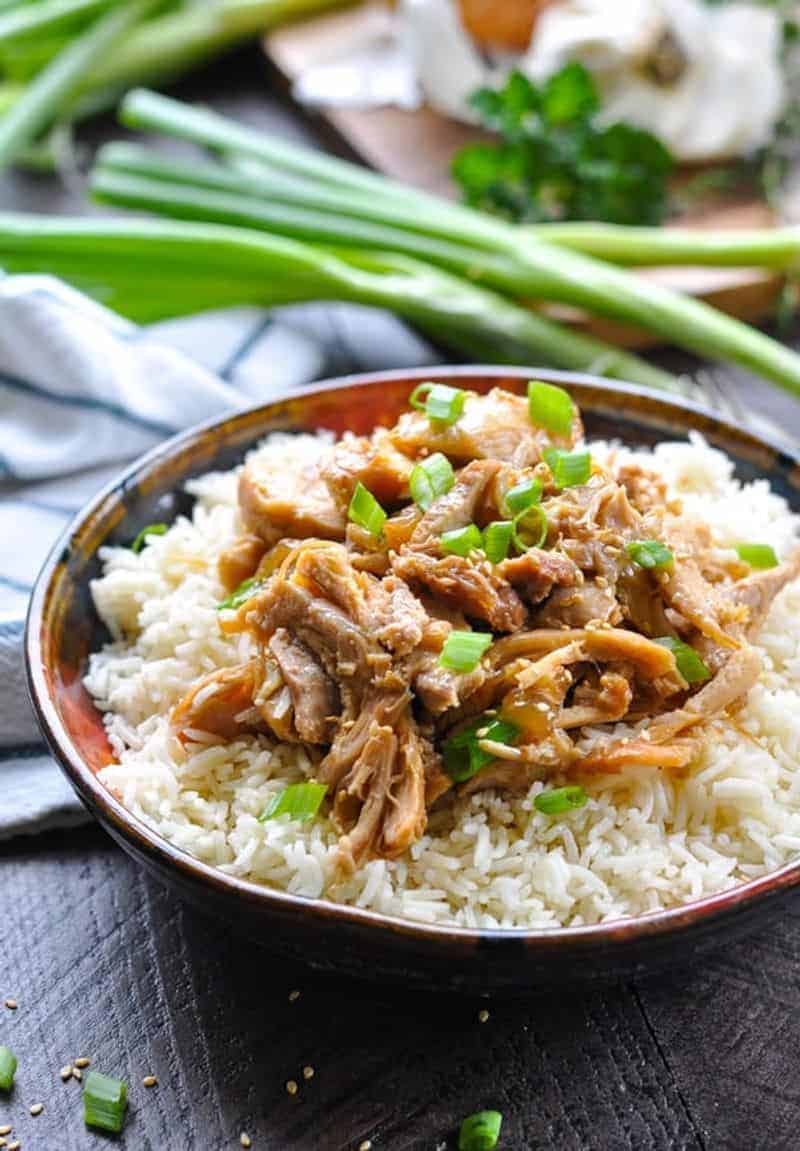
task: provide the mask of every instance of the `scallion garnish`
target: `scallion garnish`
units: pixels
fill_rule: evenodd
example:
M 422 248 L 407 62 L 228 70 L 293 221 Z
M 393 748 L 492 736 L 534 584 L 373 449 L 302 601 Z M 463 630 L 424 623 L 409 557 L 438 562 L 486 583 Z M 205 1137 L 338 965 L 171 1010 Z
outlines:
M 131 545 L 131 550 L 134 554 L 138 554 L 143 548 L 148 537 L 164 535 L 168 530 L 168 525 L 163 523 L 156 523 L 145 526 L 136 537 Z
M 537 478 L 521 482 L 507 491 L 504 498 L 505 504 L 511 514 L 517 514 L 532 505 L 540 502 L 543 489 L 542 481 Z
M 553 475 L 555 486 L 560 489 L 585 484 L 591 476 L 592 465 L 591 456 L 588 451 L 569 452 L 551 448 L 544 451 L 543 455 Z
M 735 549 L 740 559 L 754 569 L 766 570 L 778 566 L 779 561 L 774 550 L 770 545 L 747 543 L 737 544 Z
M 463 1120 L 459 1132 L 458 1151 L 494 1151 L 498 1143 L 502 1122 L 502 1114 L 496 1111 L 488 1110 L 472 1114 Z
M 540 505 L 532 505 L 516 515 L 512 523 L 512 537 L 515 547 L 522 553 L 532 548 L 540 548 L 546 542 L 549 526 L 547 516 Z
M 675 658 L 677 669 L 685 681 L 689 684 L 701 683 L 711 678 L 711 672 L 698 653 L 691 646 L 680 640 L 669 636 L 654 639 L 656 643 L 672 652 Z
M 478 666 L 481 658 L 492 642 L 492 635 L 488 633 L 472 631 L 458 631 L 454 630 L 448 635 L 439 657 L 439 665 L 446 669 L 461 673 L 470 672 Z
M 17 1058 L 8 1046 L 0 1046 L 0 1089 L 6 1091 L 10 1091 L 13 1085 L 15 1073 L 17 1068 Z
M 246 601 L 258 592 L 263 585 L 264 581 L 258 580 L 254 577 L 243 581 L 229 596 L 217 604 L 217 611 L 232 609 L 237 609 L 243 605 Z
M 575 413 L 573 401 L 567 392 L 562 388 L 539 381 L 529 381 L 528 386 L 528 403 L 530 418 L 533 423 L 559 436 L 566 436 L 571 432 Z
M 289 785 L 273 797 L 259 818 L 260 823 L 283 815 L 289 815 L 291 819 L 303 822 L 310 820 L 316 815 L 327 792 L 327 785 L 311 781 L 302 783 Z
M 661 571 L 674 567 L 674 555 L 662 542 L 655 540 L 637 540 L 627 544 L 625 549 L 628 555 L 637 565 L 646 570 Z
M 371 534 L 376 536 L 380 535 L 387 517 L 386 512 L 368 489 L 359 480 L 356 484 L 348 509 L 348 520 L 364 528 Z
M 464 557 L 474 550 L 480 549 L 483 545 L 483 536 L 479 528 L 475 524 L 471 524 L 466 527 L 445 532 L 440 538 L 440 543 L 443 551 L 447 554 L 453 554 Z
M 454 481 L 454 472 L 449 460 L 441 453 L 435 453 L 413 468 L 409 481 L 409 486 L 412 498 L 423 511 L 427 511 L 433 502 L 452 488 Z
M 507 521 L 493 521 L 484 529 L 483 538 L 483 549 L 490 562 L 499 563 L 507 558 L 513 534 L 513 521 Z
M 480 746 L 483 741 L 512 745 L 519 734 L 519 728 L 506 721 L 492 719 L 488 717 L 481 717 L 445 742 L 442 749 L 445 770 L 454 782 L 462 782 L 472 777 L 496 757 Z
M 580 808 L 586 804 L 588 798 L 582 786 L 574 785 L 543 791 L 534 798 L 534 805 L 537 810 L 546 815 L 556 815 Z
M 461 415 L 463 410 L 466 394 L 464 390 L 430 382 L 426 382 L 419 385 L 413 392 L 409 400 L 410 405 L 418 410 L 425 412 L 429 419 L 448 425 L 455 423 Z
M 121 1131 L 124 1121 L 127 1104 L 127 1089 L 124 1081 L 103 1075 L 91 1070 L 86 1077 L 83 1095 L 84 1119 L 87 1126 L 116 1133 Z

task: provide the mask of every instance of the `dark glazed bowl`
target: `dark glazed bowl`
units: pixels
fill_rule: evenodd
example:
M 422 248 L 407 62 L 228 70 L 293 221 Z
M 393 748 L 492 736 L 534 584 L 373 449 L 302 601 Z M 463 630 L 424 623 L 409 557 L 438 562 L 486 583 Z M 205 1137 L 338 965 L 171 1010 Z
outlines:
M 520 392 L 531 374 L 567 385 L 581 407 L 589 437 L 619 438 L 630 444 L 651 445 L 664 438 L 681 438 L 694 428 L 735 458 L 740 479 L 765 478 L 800 511 L 800 460 L 696 407 L 623 385 L 560 373 L 480 367 L 390 373 L 323 383 L 276 402 L 188 432 L 155 449 L 94 500 L 63 535 L 45 565 L 32 596 L 26 638 L 29 684 L 41 726 L 52 750 L 82 801 L 126 851 L 178 892 L 273 949 L 318 967 L 432 987 L 477 992 L 518 992 L 552 983 L 629 975 L 666 963 L 689 960 L 703 949 L 750 929 L 800 885 L 800 861 L 729 891 L 669 911 L 587 927 L 541 930 L 473 930 L 403 921 L 369 911 L 297 897 L 226 876 L 169 844 L 128 812 L 98 780 L 96 772 L 112 758 L 103 724 L 80 680 L 89 654 L 108 638 L 92 606 L 88 583 L 100 572 L 97 550 L 104 543 L 128 544 L 145 524 L 169 520 L 191 508 L 184 481 L 210 469 L 230 469 L 257 440 L 272 430 L 371 431 L 376 424 L 393 422 L 405 407 L 412 388 L 426 378 L 445 379 L 482 392 L 496 385 Z

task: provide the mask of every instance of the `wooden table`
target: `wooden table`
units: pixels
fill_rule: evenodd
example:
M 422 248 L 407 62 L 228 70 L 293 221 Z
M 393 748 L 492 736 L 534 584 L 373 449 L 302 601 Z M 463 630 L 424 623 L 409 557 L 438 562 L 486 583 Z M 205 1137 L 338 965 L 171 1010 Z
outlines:
M 796 1151 L 800 1138 L 800 908 L 766 931 L 690 970 L 677 970 L 601 991 L 548 994 L 524 1002 L 486 1003 L 333 980 L 292 968 L 187 907 L 141 872 L 104 834 L 94 828 L 11 842 L 0 850 L 0 1040 L 15 1049 L 20 1064 L 13 1102 L 0 1099 L 0 1127 L 13 1115 L 23 1151 L 82 1151 L 114 1145 L 133 1151 L 237 1151 L 241 1131 L 249 1132 L 254 1151 L 353 1151 L 369 1139 L 375 1151 L 453 1150 L 461 1117 L 486 1106 L 504 1112 L 503 1151 Z M 308 135 L 296 118 L 268 96 L 260 59 L 254 51 L 210 71 L 181 91 L 254 122 Z M 114 1144 L 83 1129 L 79 1084 L 60 1082 L 59 1068 L 82 1054 L 98 1069 L 127 1079 L 133 1106 L 123 1137 Z M 48 211 L 85 211 L 81 190 L 14 174 L 1 181 L 0 207 Z M 734 375 L 741 398 L 797 429 L 797 409 L 780 395 Z M 89 130 L 88 143 L 117 133 L 110 123 Z M 39 1101 L 46 1109 L 35 1119 L 26 1110 Z M 14 1013 L 1 1006 L 12 995 L 20 1004 Z M 142 1078 L 157 1075 L 158 1086 L 146 1091 Z M 300 1085 L 294 1097 L 285 1090 L 289 1079 Z

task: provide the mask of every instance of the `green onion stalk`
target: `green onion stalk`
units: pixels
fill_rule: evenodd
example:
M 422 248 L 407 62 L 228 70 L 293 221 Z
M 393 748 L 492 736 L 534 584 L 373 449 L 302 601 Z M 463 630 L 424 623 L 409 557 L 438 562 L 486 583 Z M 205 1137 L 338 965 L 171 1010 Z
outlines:
M 129 0 L 104 15 L 77 37 L 37 75 L 5 112 L 0 121 L 0 171 L 12 163 L 63 111 L 80 91 L 87 71 L 119 45 L 130 30 L 156 6 L 157 0 Z
M 254 162 L 266 186 L 271 172 L 278 172 L 279 185 L 267 189 L 271 199 L 291 195 L 280 191 L 280 181 L 287 175 L 306 184 L 302 203 L 308 207 L 335 203 L 337 212 L 374 223 L 387 224 L 418 235 L 475 249 L 479 268 L 486 254 L 503 257 L 513 271 L 515 296 L 565 304 L 640 326 L 703 356 L 730 360 L 752 369 L 795 394 L 800 394 L 800 356 L 763 334 L 701 302 L 578 252 L 543 241 L 535 231 L 513 225 L 460 205 L 451 204 L 431 194 L 406 187 L 340 159 L 313 152 L 286 141 L 269 138 L 205 109 L 187 106 L 149 91 L 131 92 L 122 105 L 122 119 L 128 126 L 156 130 L 198 143 L 226 155 Z M 438 259 L 434 245 L 428 258 Z
M 450 348 L 487 361 L 527 364 L 541 363 L 628 379 L 656 389 L 679 387 L 674 377 L 632 355 L 582 335 L 576 335 L 494 293 L 425 263 L 395 253 L 363 252 L 336 254 L 285 238 L 239 228 L 171 221 L 46 218 L 32 215 L 0 214 L 0 266 L 8 273 L 46 272 L 59 276 L 130 319 L 144 322 L 216 308 L 244 304 L 271 306 L 327 299 L 343 300 L 392 309 Z
M 718 267 L 759 267 L 794 273 L 800 272 L 800 226 L 774 228 L 709 230 L 672 227 L 666 228 L 633 227 L 589 222 L 569 222 L 529 226 L 522 229 L 540 239 L 611 263 L 630 266 L 700 265 Z

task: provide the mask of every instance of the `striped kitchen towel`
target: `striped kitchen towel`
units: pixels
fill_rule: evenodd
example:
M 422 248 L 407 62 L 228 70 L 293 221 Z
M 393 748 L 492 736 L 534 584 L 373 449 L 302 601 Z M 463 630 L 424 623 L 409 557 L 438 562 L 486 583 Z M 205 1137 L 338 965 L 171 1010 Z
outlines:
M 242 308 L 139 329 L 51 278 L 22 276 L 0 280 L 0 838 L 79 822 L 87 816 L 44 747 L 26 694 L 22 642 L 26 602 L 38 571 L 53 542 L 79 508 L 125 464 L 166 437 L 203 420 L 263 401 L 292 386 L 343 373 L 433 364 L 442 356 L 389 314 L 349 305 L 314 305 L 266 312 Z

